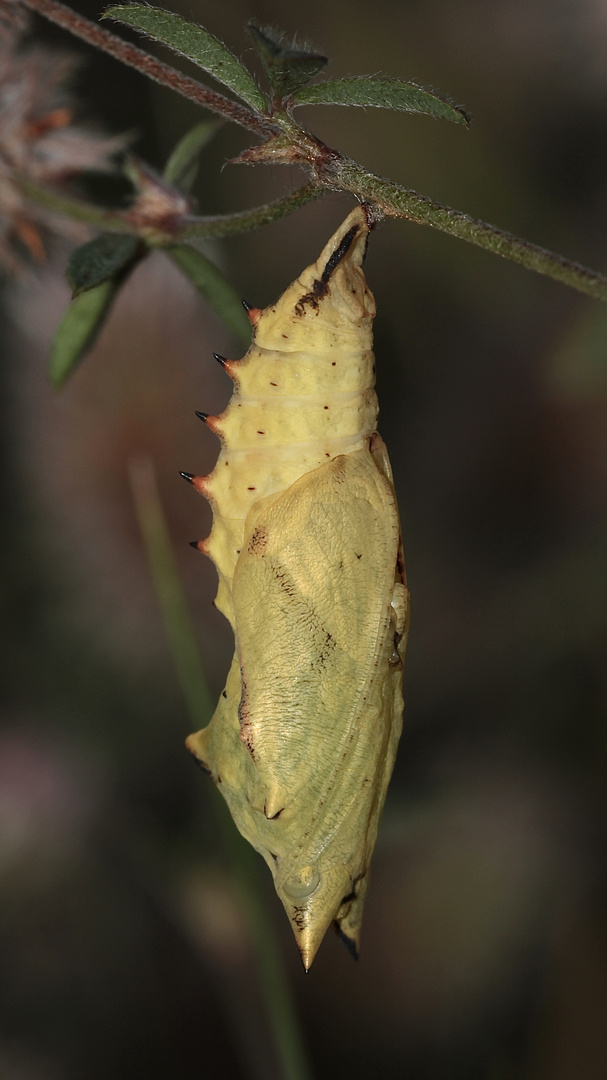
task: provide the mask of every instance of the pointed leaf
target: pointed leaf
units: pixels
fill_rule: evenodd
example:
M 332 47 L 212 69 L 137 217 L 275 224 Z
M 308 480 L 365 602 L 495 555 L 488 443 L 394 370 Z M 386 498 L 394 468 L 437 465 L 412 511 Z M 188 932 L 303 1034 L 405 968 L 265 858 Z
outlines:
M 82 293 L 72 301 L 60 322 L 52 344 L 49 366 L 50 379 L 55 388 L 60 388 L 93 344 L 105 320 L 112 302 L 119 288 L 119 282 L 110 279 Z
M 301 49 L 285 44 L 283 35 L 269 29 L 263 30 L 251 21 L 248 27 L 263 64 L 274 93 L 281 98 L 292 94 L 309 81 L 328 63 L 328 58 L 311 50 Z
M 381 107 L 425 114 L 450 120 L 468 125 L 470 118 L 464 109 L 443 98 L 436 93 L 422 88 L 413 83 L 387 77 L 363 76 L 329 80 L 299 90 L 293 94 L 293 105 L 316 104 L 330 104 Z
M 141 245 L 140 239 L 130 234 L 110 233 L 103 233 L 75 250 L 69 258 L 66 270 L 66 276 L 75 297 L 81 293 L 98 285 L 125 268 L 136 256 Z
M 198 155 L 203 148 L 211 139 L 218 129 L 219 123 L 214 120 L 207 120 L 198 124 L 187 132 L 175 146 L 165 166 L 163 177 L 168 183 L 187 191 L 191 188 L 196 176 Z
M 173 260 L 192 282 L 214 309 L 229 329 L 246 344 L 250 345 L 251 327 L 238 294 L 218 269 L 198 250 L 188 245 L 172 245 L 163 248 L 166 254 Z
M 203 69 L 262 114 L 267 111 L 267 103 L 264 95 L 249 72 L 237 57 L 217 38 L 201 26 L 186 20 L 175 13 L 141 4 L 135 4 L 111 6 L 104 11 L 103 18 L 111 18 L 141 31 L 153 39 L 162 43 Z

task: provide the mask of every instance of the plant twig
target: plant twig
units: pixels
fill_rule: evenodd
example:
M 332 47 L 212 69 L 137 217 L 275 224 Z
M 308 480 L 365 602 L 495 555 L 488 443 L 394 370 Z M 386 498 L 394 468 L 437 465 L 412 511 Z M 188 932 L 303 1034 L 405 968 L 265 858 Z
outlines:
M 219 238 L 254 229 L 278 219 L 314 200 L 323 196 L 325 189 L 313 181 L 270 203 L 248 210 L 231 214 L 211 216 L 184 217 L 176 235 L 182 240 L 192 239 L 198 237 Z
M 282 1067 L 282 1080 L 313 1080 L 313 1076 L 289 985 L 273 928 L 267 914 L 259 857 L 248 844 L 238 835 L 223 799 L 218 799 L 221 803 L 221 830 L 224 842 L 232 861 L 235 876 L 240 890 L 256 952 L 260 982 L 263 989 L 268 1017 Z
M 375 204 L 385 215 L 431 226 L 544 275 L 599 300 L 607 301 L 607 276 L 492 225 L 455 210 L 394 182 L 371 173 L 356 162 L 327 146 L 296 124 L 288 114 L 281 113 L 269 119 L 214 92 L 72 11 L 57 0 L 22 0 L 26 5 L 111 55 L 211 110 L 270 140 L 266 143 L 245 150 L 238 160 L 251 163 L 255 162 L 298 164 L 308 168 L 312 175 L 311 183 L 273 204 L 237 215 L 183 219 L 174 231 L 174 240 L 198 236 L 219 237 L 257 227 L 285 214 L 317 196 L 321 188 L 345 191 Z M 76 203 L 66 204 L 63 212 L 55 199 L 55 207 L 69 216 L 88 215 L 77 218 L 95 224 L 89 209 L 79 211 Z M 119 218 L 112 227 L 106 219 L 99 227 L 125 229 Z
M 24 5 L 97 48 L 146 75 L 153 80 L 170 88 L 209 110 L 235 122 L 255 133 L 266 136 L 277 131 L 273 124 L 247 107 L 231 100 L 187 76 L 138 47 L 99 26 L 57 0 L 22 0 Z
M 516 236 L 504 230 L 446 206 L 388 179 L 375 175 L 353 160 L 328 146 L 290 120 L 281 117 L 282 132 L 280 137 L 242 152 L 238 160 L 243 163 L 296 164 L 307 167 L 316 183 L 330 190 L 346 191 L 373 204 L 385 215 L 428 225 L 506 258 L 599 300 L 607 301 L 607 276 Z
M 133 227 L 119 210 L 106 209 L 79 198 L 61 193 L 55 189 L 45 186 L 25 177 L 14 174 L 11 178 L 18 186 L 24 195 L 34 203 L 53 213 L 84 223 L 101 230 L 116 232 L 134 232 Z
M 157 488 L 152 461 L 146 457 L 131 460 L 129 468 L 129 476 L 136 513 L 175 665 L 179 682 L 191 717 L 195 725 L 205 726 L 212 714 L 212 705 L 209 691 L 202 669 L 192 622 L 175 563 L 164 515 Z
M 340 161 L 336 169 L 337 187 L 374 202 L 388 216 L 397 217 L 436 228 L 549 277 L 596 299 L 607 301 L 607 277 L 580 264 L 489 224 L 446 206 L 386 179 L 371 174 L 354 162 Z

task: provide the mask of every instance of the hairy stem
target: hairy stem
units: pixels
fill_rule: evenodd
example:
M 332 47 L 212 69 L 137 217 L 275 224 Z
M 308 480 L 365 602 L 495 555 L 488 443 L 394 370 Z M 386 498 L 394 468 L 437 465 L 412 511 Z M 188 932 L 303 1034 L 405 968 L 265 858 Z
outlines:
M 250 210 L 224 215 L 184 218 L 176 236 L 183 241 L 197 237 L 220 238 L 254 229 L 278 219 L 288 214 L 309 202 L 322 197 L 324 189 L 315 182 L 311 182 L 272 202 Z
M 57 0 L 22 0 L 28 7 L 125 63 L 213 111 L 260 135 L 270 138 L 270 142 L 243 152 L 240 161 L 302 164 L 311 170 L 314 181 L 284 199 L 252 211 L 212 218 L 185 218 L 174 231 L 174 239 L 202 236 L 218 237 L 258 227 L 287 213 L 315 197 L 322 188 L 346 191 L 375 204 L 387 216 L 401 218 L 436 228 L 549 277 L 594 298 L 607 302 L 607 277 L 564 257 L 372 173 L 345 156 L 321 143 L 285 114 L 269 119 L 214 92 L 72 11 Z M 125 222 L 115 216 L 113 225 L 106 219 L 99 223 L 83 203 L 79 211 L 75 202 L 59 204 L 59 197 L 53 196 L 56 210 L 102 228 L 126 229 Z M 44 198 L 39 190 L 34 200 L 42 202 Z
M 72 10 L 58 0 L 22 0 L 25 6 L 50 20 L 93 46 L 98 48 L 157 82 L 170 88 L 209 110 L 235 122 L 255 133 L 266 136 L 278 130 L 273 124 L 247 107 L 227 98 L 162 62 L 138 47 L 129 43 Z
M 64 194 L 24 177 L 14 176 L 13 179 L 24 195 L 34 203 L 53 213 L 87 224 L 94 228 L 106 231 L 121 232 L 134 232 L 133 228 L 120 211 L 106 209 L 81 199 Z
M 326 189 L 315 183 L 311 182 L 272 202 L 252 209 L 225 215 L 185 216 L 177 220 L 170 234 L 164 235 L 154 247 L 197 238 L 220 238 L 248 231 L 277 220 L 325 194 Z M 78 198 L 63 194 L 25 178 L 16 177 L 15 179 L 24 195 L 34 203 L 53 213 L 84 223 L 102 231 L 136 233 L 135 229 L 126 212 L 105 209 Z
M 596 299 L 607 301 L 607 277 L 582 265 L 464 213 L 445 206 L 412 190 L 370 173 L 356 163 L 340 158 L 338 163 L 333 162 L 336 183 L 331 182 L 329 186 L 348 191 L 374 203 L 388 216 L 401 218 L 436 228 L 549 277 Z

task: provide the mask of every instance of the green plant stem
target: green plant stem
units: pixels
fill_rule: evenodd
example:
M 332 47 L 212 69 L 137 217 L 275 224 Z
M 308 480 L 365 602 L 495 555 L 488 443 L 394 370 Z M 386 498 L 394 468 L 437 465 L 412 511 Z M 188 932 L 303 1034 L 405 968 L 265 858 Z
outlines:
M 258 162 L 300 164 L 312 172 L 312 186 L 350 192 L 359 198 L 375 203 L 384 214 L 431 226 L 510 260 L 597 299 L 607 302 L 607 278 L 602 274 L 487 223 L 480 221 L 389 180 L 375 175 L 347 157 L 327 146 L 293 121 L 286 112 L 265 117 L 210 90 L 139 49 L 77 14 L 57 0 L 22 0 L 28 7 L 125 63 L 222 116 L 266 138 L 268 142 L 240 154 L 240 162 Z M 203 219 L 185 226 L 190 232 L 175 233 L 175 240 L 191 236 L 220 236 L 244 228 L 253 228 L 279 216 L 268 209 L 268 214 L 255 220 L 247 211 L 239 226 L 231 215 L 214 225 Z
M 564 257 L 459 211 L 454 210 L 393 182 L 370 173 L 353 162 L 340 162 L 335 171 L 338 179 L 337 188 L 347 190 L 374 203 L 388 216 L 397 217 L 436 228 L 553 279 L 599 300 L 607 301 L 607 277 Z
M 79 198 L 61 193 L 52 188 L 37 183 L 27 178 L 16 175 L 12 178 L 25 196 L 37 205 L 55 214 L 90 225 L 94 228 L 106 231 L 134 232 L 132 225 L 127 221 L 120 211 L 104 209 Z
M 274 201 L 252 209 L 224 215 L 184 216 L 177 221 L 171 234 L 159 240 L 155 246 L 196 238 L 220 238 L 248 231 L 277 220 L 325 194 L 326 189 L 315 182 L 310 182 Z M 21 190 L 31 201 L 49 211 L 104 231 L 135 233 L 133 225 L 128 219 L 128 213 L 104 209 L 81 199 L 63 194 L 25 178 L 15 178 Z
M 197 728 L 208 723 L 212 709 L 209 692 L 201 664 L 192 622 L 172 551 L 168 530 L 158 492 L 152 462 L 148 457 L 131 461 L 129 472 L 136 512 L 180 683 L 193 725 Z M 231 863 L 235 881 L 240 892 L 257 958 L 259 980 L 266 1006 L 269 1024 L 273 1034 L 284 1080 L 313 1080 L 296 1012 L 271 923 L 267 914 L 257 856 L 237 834 L 222 799 L 213 800 L 222 837 Z
M 196 238 L 220 238 L 248 231 L 277 220 L 325 194 L 325 188 L 312 181 L 272 202 L 252 209 L 231 214 L 202 216 L 190 215 L 177 219 L 170 234 L 161 237 L 153 246 Z M 58 192 L 25 178 L 16 177 L 16 181 L 24 195 L 37 205 L 51 212 L 89 225 L 99 230 L 135 234 L 135 229 L 126 212 L 105 209 L 78 198 Z
M 202 728 L 212 716 L 212 702 L 206 681 L 201 667 L 193 625 L 173 555 L 169 535 L 158 492 L 152 463 L 149 458 L 133 459 L 128 470 L 136 513 L 154 584 L 178 677 L 190 715 L 195 725 Z
M 313 1080 L 313 1073 L 308 1058 L 288 981 L 286 977 L 281 955 L 271 923 L 267 915 L 259 856 L 237 833 L 226 805 L 221 798 L 220 826 L 224 843 L 230 855 L 235 876 L 247 915 L 247 920 L 255 948 L 260 981 L 263 989 L 270 1026 L 272 1030 L 281 1063 L 284 1080 Z
M 224 215 L 183 218 L 177 235 L 180 240 L 199 238 L 220 238 L 251 230 L 279 219 L 310 202 L 325 195 L 325 189 L 316 183 L 309 183 L 272 202 L 250 210 Z
M 22 0 L 25 6 L 50 20 L 91 45 L 98 48 L 157 82 L 170 88 L 211 111 L 227 118 L 256 133 L 266 135 L 276 131 L 275 125 L 249 108 L 231 100 L 158 60 L 150 54 L 99 26 L 57 0 Z

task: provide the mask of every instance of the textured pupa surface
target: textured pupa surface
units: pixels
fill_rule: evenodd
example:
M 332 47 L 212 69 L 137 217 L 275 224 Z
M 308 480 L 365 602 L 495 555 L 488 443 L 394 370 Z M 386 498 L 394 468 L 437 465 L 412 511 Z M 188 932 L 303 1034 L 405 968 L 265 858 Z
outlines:
M 226 412 L 206 421 L 221 440 L 221 453 L 211 475 L 191 479 L 214 509 L 211 536 L 197 545 L 214 560 L 220 580 L 216 603 L 233 626 L 236 649 L 225 688 L 210 725 L 187 740 L 188 747 L 223 793 L 239 831 L 266 859 L 307 969 L 332 921 L 356 956 L 368 870 L 402 725 L 402 674 L 409 607 L 392 475 L 386 449 L 376 430 L 378 406 L 374 388 L 372 323 L 376 307 L 361 270 L 370 227 L 364 207 L 356 207 L 329 241 L 316 263 L 306 269 L 271 308 L 250 310 L 254 341 L 243 360 L 223 362 L 235 386 Z

